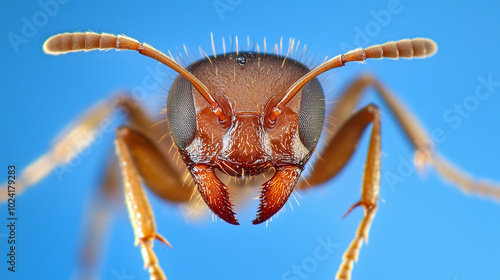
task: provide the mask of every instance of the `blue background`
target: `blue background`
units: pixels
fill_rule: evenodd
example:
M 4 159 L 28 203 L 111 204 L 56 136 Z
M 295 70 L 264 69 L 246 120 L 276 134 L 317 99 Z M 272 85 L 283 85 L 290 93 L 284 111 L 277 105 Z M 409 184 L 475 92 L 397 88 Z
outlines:
M 94 30 L 127 35 L 166 51 L 186 44 L 198 56 L 198 45 L 211 54 L 210 32 L 214 33 L 218 49 L 222 50 L 220 37 L 238 36 L 242 41 L 247 35 L 261 44 L 265 36 L 269 45 L 293 37 L 309 45 L 316 65 L 326 56 L 332 57 L 342 52 L 342 43 L 355 47 L 413 37 L 431 37 L 439 44 L 439 52 L 433 57 L 425 60 L 369 61 L 365 64 L 354 63 L 327 73 L 324 88 L 330 102 L 351 81 L 362 72 L 369 71 L 400 96 L 429 130 L 441 128 L 448 138 L 436 148 L 443 154 L 469 173 L 499 181 L 500 149 L 499 86 L 458 125 L 445 119 L 443 115 L 454 106 L 472 98 L 480 76 L 500 82 L 500 2 L 486 1 L 470 4 L 458 4 L 454 1 L 398 1 L 400 12 L 391 14 L 390 20 L 379 23 L 374 15 L 387 8 L 394 1 L 229 1 L 140 1 L 68 1 L 44 22 L 43 9 L 36 1 L 1 1 L 0 78 L 1 175 L 7 173 L 7 165 L 14 164 L 20 170 L 47 150 L 57 133 L 92 104 L 109 96 L 117 89 L 131 89 L 142 84 L 148 67 L 155 68 L 157 62 L 132 52 L 92 52 L 53 57 L 42 53 L 42 44 L 50 36 L 61 32 Z M 169 279 L 282 279 L 293 266 L 314 263 L 318 265 L 307 272 L 308 279 L 333 279 L 343 252 L 348 245 L 362 216 L 360 208 L 344 219 L 340 219 L 350 205 L 358 200 L 367 142 L 366 135 L 354 158 L 338 177 L 316 190 L 301 193 L 300 207 L 293 200 L 294 212 L 289 207 L 267 227 L 250 225 L 257 207 L 255 202 L 237 215 L 242 225 L 237 227 L 220 222 L 213 223 L 209 217 L 200 223 L 186 223 L 177 207 L 150 196 L 159 230 L 174 246 L 174 251 L 156 244 L 155 250 Z M 381 105 L 383 112 L 383 164 L 379 210 L 372 226 L 369 245 L 362 247 L 359 262 L 354 265 L 353 279 L 500 279 L 500 208 L 498 202 L 464 194 L 445 182 L 430 168 L 422 179 L 415 171 L 403 177 L 403 183 L 390 183 L 385 176 L 390 172 L 397 174 L 402 158 L 409 158 L 412 152 L 390 113 Z M 0 279 L 70 279 L 78 269 L 78 258 L 83 232 L 83 220 L 107 157 L 112 150 L 113 133 L 109 132 L 61 181 L 53 174 L 17 199 L 17 273 L 8 272 L 6 262 L 6 204 L 0 205 Z M 123 207 L 115 211 L 116 218 L 109 229 L 97 275 L 103 279 L 147 279 L 139 249 L 133 246 L 134 237 L 126 211 Z M 146 103 L 152 114 L 158 113 L 165 102 L 166 91 L 176 74 L 172 71 L 151 93 Z M 314 261 L 314 251 L 321 244 L 317 238 L 338 244 L 324 261 Z M 23 34 L 24 18 L 39 25 L 33 34 Z M 218 15 L 213 3 L 232 3 L 231 10 Z M 9 33 L 24 36 L 26 40 L 17 46 L 9 42 Z M 363 101 L 381 104 L 381 100 L 370 93 Z M 360 31 L 367 35 L 364 43 L 356 39 Z

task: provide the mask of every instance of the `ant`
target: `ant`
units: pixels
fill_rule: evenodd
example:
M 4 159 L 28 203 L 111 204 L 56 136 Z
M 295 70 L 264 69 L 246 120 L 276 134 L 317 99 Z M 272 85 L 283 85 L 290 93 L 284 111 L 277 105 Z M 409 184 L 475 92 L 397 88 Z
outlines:
M 154 122 L 137 101 L 128 95 L 119 95 L 90 109 L 80 121 L 56 143 L 53 149 L 28 166 L 22 173 L 16 192 L 35 184 L 54 169 L 56 165 L 68 163 L 75 155 L 74 150 L 90 144 L 89 139 L 80 137 L 85 130 L 95 127 L 118 107 L 128 112 L 128 124 L 117 129 L 115 144 L 116 156 L 113 162 L 119 164 L 127 206 L 135 237 L 151 279 L 166 279 L 165 275 L 152 248 L 155 239 L 170 246 L 170 242 L 157 232 L 152 210 L 141 184 L 165 200 L 178 203 L 190 203 L 194 194 L 198 193 L 210 210 L 218 217 L 228 223 L 238 225 L 230 195 L 248 182 L 248 177 L 257 178 L 252 184 L 261 185 L 260 204 L 253 224 L 267 223 L 286 203 L 294 190 L 315 187 L 333 178 L 342 170 L 353 154 L 363 133 L 372 125 L 363 178 L 360 199 L 345 214 L 360 206 L 364 208 L 364 216 L 352 241 L 346 250 L 336 276 L 337 279 L 350 279 L 354 263 L 357 259 L 363 242 L 368 240 L 369 231 L 376 212 L 380 186 L 381 152 L 381 115 L 378 107 L 372 103 L 355 112 L 362 91 L 368 87 L 374 87 L 392 112 L 416 151 L 415 162 L 418 167 L 432 164 L 441 175 L 467 191 L 498 198 L 500 189 L 491 184 L 481 183 L 465 176 L 434 151 L 431 139 L 416 119 L 393 94 L 374 77 L 366 75 L 353 82 L 329 111 L 325 112 L 325 96 L 317 76 L 332 69 L 345 66 L 349 62 L 363 62 L 368 59 L 393 58 L 422 58 L 434 55 L 437 51 L 436 42 L 423 38 L 408 39 L 357 49 L 330 59 L 312 69 L 291 57 L 294 52 L 294 41 L 292 41 L 286 55 L 266 53 L 265 43 L 263 52 L 239 52 L 237 47 L 235 52 L 216 55 L 212 37 L 213 56 L 208 56 L 184 68 L 174 59 L 146 44 L 122 35 L 74 32 L 55 35 L 46 41 L 43 48 L 46 53 L 53 55 L 98 49 L 133 50 L 161 62 L 179 74 L 170 88 L 163 121 Z M 312 166 L 313 173 L 303 177 L 303 170 L 315 151 L 325 125 L 329 127 L 329 134 L 325 136 L 326 146 Z M 118 184 L 110 166 L 103 193 L 113 192 L 112 187 Z M 176 165 L 168 150 L 175 146 L 184 165 Z

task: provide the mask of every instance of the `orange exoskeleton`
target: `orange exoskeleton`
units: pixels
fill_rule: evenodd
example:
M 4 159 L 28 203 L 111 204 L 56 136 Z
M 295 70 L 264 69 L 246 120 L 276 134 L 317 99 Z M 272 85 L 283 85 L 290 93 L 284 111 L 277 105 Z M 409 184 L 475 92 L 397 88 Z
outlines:
M 238 188 L 249 177 L 262 177 L 260 203 L 254 224 L 265 222 L 282 208 L 298 185 L 307 188 L 319 185 L 333 178 L 349 161 L 364 131 L 371 125 L 371 132 L 364 173 L 360 200 L 351 207 L 363 206 L 365 213 L 354 238 L 344 255 L 344 260 L 337 273 L 337 279 L 350 279 L 353 264 L 357 259 L 362 242 L 366 240 L 377 208 L 381 162 L 381 119 L 378 107 L 370 104 L 357 111 L 355 109 L 363 89 L 373 85 L 394 114 L 417 153 L 417 165 L 432 164 L 443 176 L 468 190 L 498 198 L 500 194 L 493 186 L 479 183 L 463 175 L 433 150 L 429 135 L 395 96 L 372 76 L 363 76 L 352 84 L 329 111 L 325 111 L 325 97 L 317 75 L 354 61 L 362 62 L 370 58 L 401 58 L 428 57 L 437 52 L 437 46 L 432 40 L 423 38 L 409 39 L 354 50 L 326 61 L 313 69 L 287 55 L 239 51 L 206 57 L 184 68 L 178 62 L 152 47 L 125 36 L 117 36 L 104 33 L 79 32 L 60 34 L 49 38 L 44 45 L 44 52 L 54 54 L 97 49 L 122 49 L 133 50 L 157 60 L 180 74 L 173 82 L 169 92 L 166 107 L 166 121 L 156 125 L 132 97 L 120 95 L 91 109 L 87 115 L 45 155 L 24 170 L 20 180 L 24 187 L 34 184 L 47 174 L 57 165 L 71 161 L 73 148 L 88 145 L 90 141 L 79 139 L 80 132 L 95 125 L 117 107 L 127 110 L 129 122 L 117 130 L 115 145 L 131 222 L 151 279 L 165 279 L 164 275 L 152 247 L 152 240 L 157 239 L 168 244 L 165 238 L 157 233 L 152 210 L 140 182 L 167 201 L 184 203 L 189 202 L 194 191 L 198 192 L 210 210 L 224 221 L 237 225 L 229 188 Z M 306 179 L 302 173 L 315 150 L 324 127 L 332 119 L 337 123 L 328 135 L 323 136 L 326 144 L 318 160 L 313 163 L 311 176 Z M 168 151 L 174 144 L 185 165 L 175 167 Z M 184 171 L 191 175 L 195 185 L 185 186 Z M 287 53 L 293 52 L 293 42 Z

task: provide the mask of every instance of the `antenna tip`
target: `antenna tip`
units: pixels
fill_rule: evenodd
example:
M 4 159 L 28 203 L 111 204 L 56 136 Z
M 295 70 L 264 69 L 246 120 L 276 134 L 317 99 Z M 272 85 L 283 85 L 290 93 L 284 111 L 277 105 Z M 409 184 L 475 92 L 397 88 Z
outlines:
M 412 40 L 411 41 L 414 48 L 414 56 L 417 57 L 428 57 L 433 55 L 437 52 L 438 48 L 436 42 L 430 39 L 426 38 L 416 38 Z
M 425 39 L 426 48 L 427 52 L 427 56 L 431 56 L 438 52 L 438 48 L 437 43 L 434 41 L 430 39 Z
M 62 41 L 62 34 L 57 34 L 59 35 L 55 35 L 46 40 L 43 45 L 43 49 L 44 53 L 52 55 L 57 55 L 63 52 L 60 51 L 61 47 Z

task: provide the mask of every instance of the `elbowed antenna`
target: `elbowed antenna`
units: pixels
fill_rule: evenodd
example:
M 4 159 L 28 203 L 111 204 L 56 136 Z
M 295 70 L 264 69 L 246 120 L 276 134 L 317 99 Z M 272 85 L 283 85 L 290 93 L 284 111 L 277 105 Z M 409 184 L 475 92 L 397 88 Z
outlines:
M 69 52 L 88 51 L 98 49 L 100 50 L 113 49 L 119 50 L 124 49 L 137 51 L 141 54 L 152 58 L 168 66 L 188 80 L 212 106 L 212 110 L 219 120 L 223 121 L 228 118 L 223 112 L 221 107 L 216 101 L 206 86 L 188 71 L 175 61 L 146 43 L 140 43 L 135 39 L 122 35 L 116 36 L 112 34 L 104 33 L 99 34 L 94 32 L 76 32 L 72 33 L 63 33 L 51 37 L 44 43 L 43 48 L 45 53 L 53 55 L 64 54 Z
M 285 95 L 272 109 L 268 116 L 269 121 L 274 122 L 281 113 L 283 106 L 287 104 L 305 84 L 320 74 L 334 68 L 344 66 L 346 62 L 359 61 L 364 61 L 368 58 L 376 58 L 380 59 L 385 57 L 395 59 L 402 57 L 407 58 L 422 58 L 431 56 L 437 52 L 437 45 L 433 40 L 425 38 L 415 38 L 413 39 L 406 39 L 395 42 L 394 41 L 385 43 L 386 44 L 372 46 L 365 49 L 359 48 L 345 54 L 339 55 L 323 63 L 309 72 L 293 84 L 287 91 Z

